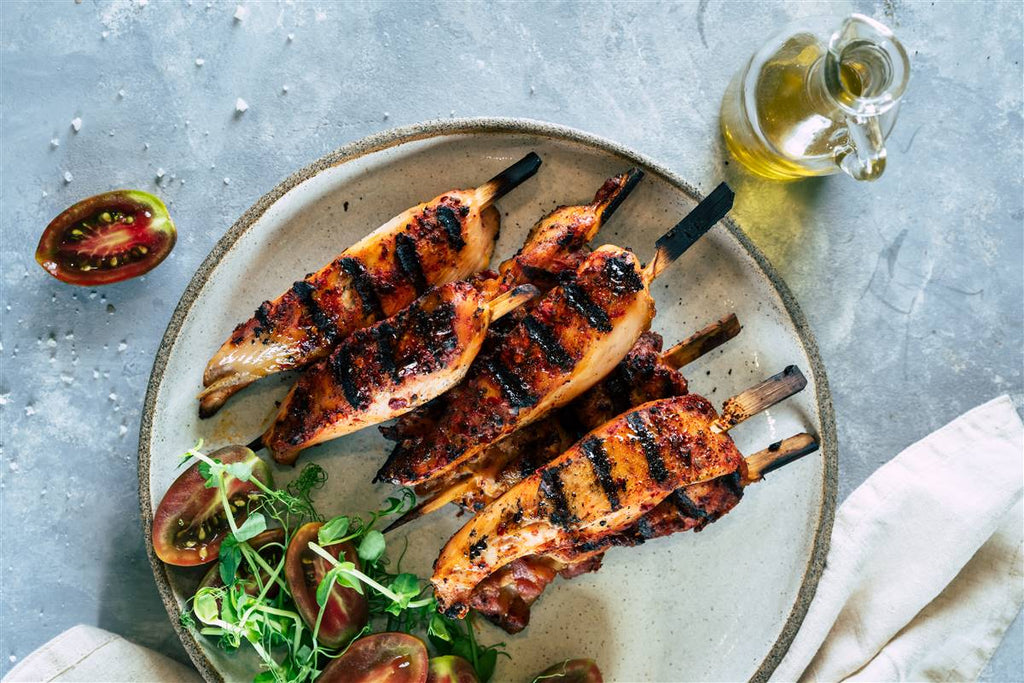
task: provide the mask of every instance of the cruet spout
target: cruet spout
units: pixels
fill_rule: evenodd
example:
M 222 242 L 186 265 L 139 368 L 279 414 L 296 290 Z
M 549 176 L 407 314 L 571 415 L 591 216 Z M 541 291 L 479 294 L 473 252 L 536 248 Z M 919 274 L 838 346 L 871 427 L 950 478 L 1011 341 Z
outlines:
M 842 112 L 846 125 L 846 140 L 834 149 L 834 160 L 842 170 L 857 180 L 875 180 L 884 172 L 886 159 L 885 138 L 893 123 L 909 78 L 909 61 L 903 47 L 887 27 L 863 15 L 853 13 L 831 37 L 823 66 L 823 73 L 826 90 Z

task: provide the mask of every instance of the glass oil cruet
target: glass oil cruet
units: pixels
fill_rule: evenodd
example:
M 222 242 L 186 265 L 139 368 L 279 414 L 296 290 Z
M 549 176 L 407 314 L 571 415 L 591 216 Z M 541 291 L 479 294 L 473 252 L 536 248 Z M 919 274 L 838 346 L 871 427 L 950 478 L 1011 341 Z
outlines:
M 729 84 L 722 106 L 721 124 L 725 142 L 733 156 L 755 173 L 772 179 L 787 180 L 844 172 L 858 180 L 875 180 L 883 173 L 886 162 L 885 142 L 895 123 L 899 102 L 909 79 L 909 62 L 904 48 L 887 27 L 864 15 L 852 14 L 836 30 L 832 19 L 809 20 L 789 27 L 763 46 Z

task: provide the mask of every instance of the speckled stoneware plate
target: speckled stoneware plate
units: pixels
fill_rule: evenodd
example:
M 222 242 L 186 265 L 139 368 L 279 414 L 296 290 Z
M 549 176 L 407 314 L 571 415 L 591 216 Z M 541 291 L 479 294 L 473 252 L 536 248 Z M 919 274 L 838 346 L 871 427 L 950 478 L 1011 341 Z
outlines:
M 632 549 L 612 549 L 599 572 L 554 583 L 534 606 L 530 627 L 512 638 L 487 624 L 481 637 L 485 642 L 506 641 L 511 660 L 501 659 L 495 680 L 523 681 L 552 662 L 577 655 L 596 658 L 608 681 L 732 681 L 767 678 L 787 649 L 812 597 L 827 549 L 836 491 L 836 438 L 830 398 L 814 340 L 793 297 L 777 273 L 737 226 L 725 220 L 691 249 L 654 286 L 658 314 L 653 326 L 671 344 L 729 312 L 736 312 L 744 328 L 737 338 L 686 368 L 692 389 L 716 403 L 794 363 L 810 380 L 804 392 L 733 430 L 733 437 L 746 454 L 805 430 L 820 436 L 822 451 L 781 469 L 747 492 L 743 502 L 729 515 L 699 534 L 682 533 Z M 645 260 L 653 254 L 653 241 L 695 205 L 702 193 L 646 157 L 605 140 L 566 128 L 530 121 L 489 119 L 430 123 L 379 134 L 341 148 L 287 178 L 241 217 L 201 265 L 174 313 L 155 363 L 144 409 L 139 455 L 141 509 L 148 539 L 154 508 L 178 472 L 178 456 L 202 437 L 210 447 L 247 442 L 260 433 L 293 377 L 271 378 L 243 392 L 212 420 L 198 420 L 196 399 L 204 364 L 237 322 L 390 217 L 451 187 L 473 187 L 532 150 L 544 159 L 539 174 L 499 202 L 503 223 L 494 263 L 516 251 L 532 223 L 556 205 L 586 202 L 605 178 L 636 164 L 648 175 L 594 242 L 632 247 Z M 331 475 L 318 500 L 328 513 L 374 510 L 392 489 L 369 483 L 387 451 L 387 442 L 372 428 L 312 450 L 302 458 L 319 462 Z M 426 577 L 440 546 L 463 522 L 450 509 L 402 529 L 410 542 L 403 566 Z M 218 651 L 212 644 L 181 629 L 180 637 L 198 668 L 208 680 L 250 680 L 256 661 Z M 164 567 L 149 548 L 157 583 L 174 624 L 200 573 Z M 295 470 L 276 468 L 278 482 L 288 481 Z

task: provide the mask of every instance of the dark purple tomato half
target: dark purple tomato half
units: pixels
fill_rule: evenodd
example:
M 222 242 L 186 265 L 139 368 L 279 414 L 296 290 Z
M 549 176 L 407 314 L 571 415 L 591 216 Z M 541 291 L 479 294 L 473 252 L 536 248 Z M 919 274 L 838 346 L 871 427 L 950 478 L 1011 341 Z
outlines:
M 370 635 L 354 641 L 342 656 L 332 661 L 317 678 L 317 683 L 426 683 L 428 674 L 428 655 L 425 643 L 410 634 L 389 632 Z
M 42 234 L 36 252 L 36 261 L 53 277 L 71 284 L 89 286 L 108 284 L 139 276 L 154 268 L 166 258 L 176 242 L 176 229 L 163 202 L 155 196 L 138 190 L 118 190 L 93 196 L 74 204 L 52 220 Z
M 318 586 L 332 566 L 329 562 L 307 546 L 311 542 L 317 542 L 318 532 L 322 524 L 313 521 L 299 528 L 290 541 L 286 557 L 285 574 L 288 586 L 300 614 L 310 629 L 314 630 L 320 610 L 316 597 Z M 355 590 L 335 583 L 328 598 L 317 634 L 317 640 L 326 647 L 339 648 L 347 644 L 368 622 L 368 605 L 366 597 Z M 347 543 L 327 545 L 324 549 L 335 558 L 354 563 L 358 569 L 360 565 L 355 546 Z
M 179 566 L 193 566 L 205 564 L 218 558 L 221 542 L 231 529 L 217 488 L 207 488 L 196 462 L 179 476 L 164 495 L 154 515 L 152 535 L 153 545 L 157 556 L 166 563 Z M 228 476 L 226 484 L 229 507 L 237 525 L 242 524 L 247 516 L 250 502 L 260 496 L 260 491 L 252 481 L 243 482 Z M 253 465 L 253 476 L 268 486 L 273 482 L 268 467 L 253 451 L 243 446 L 227 446 L 208 456 L 225 464 L 251 461 Z
M 603 677 L 595 662 L 590 659 L 571 659 L 554 664 L 536 676 L 546 683 L 603 683 Z
M 480 683 L 475 671 L 470 663 L 464 658 L 454 655 L 430 658 L 428 665 L 427 683 Z

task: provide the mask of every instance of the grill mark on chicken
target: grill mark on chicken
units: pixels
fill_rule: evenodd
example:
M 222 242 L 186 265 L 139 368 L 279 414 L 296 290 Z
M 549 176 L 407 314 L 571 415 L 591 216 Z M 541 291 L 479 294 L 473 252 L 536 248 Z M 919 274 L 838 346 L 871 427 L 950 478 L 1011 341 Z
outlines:
M 600 440 L 592 437 L 582 443 L 580 447 L 590 463 L 612 510 L 618 510 L 620 506 L 618 487 L 612 477 L 611 466 L 608 456 Z
M 350 278 L 354 289 L 359 296 L 364 314 L 376 318 L 381 318 L 385 317 L 382 305 L 371 277 L 362 263 L 352 257 L 346 257 L 339 260 L 338 264 Z
M 396 235 L 395 246 L 396 263 L 409 281 L 412 283 L 417 295 L 420 295 L 429 288 L 416 247 L 414 238 L 403 232 Z
M 643 288 L 643 283 L 635 269 L 629 261 L 620 257 L 608 259 L 604 265 L 604 272 L 610 284 L 612 291 L 618 294 L 623 294 L 636 292 Z
M 447 206 L 439 206 L 436 212 L 437 220 L 441 223 L 445 230 L 449 244 L 458 252 L 466 245 L 462 233 L 462 226 L 461 222 L 452 209 Z
M 503 364 L 499 358 L 493 357 L 487 360 L 487 367 L 505 397 L 514 408 L 522 408 L 534 405 L 538 399 L 530 391 L 523 381 L 510 369 Z
M 372 334 L 376 343 L 375 359 L 385 372 L 387 372 L 397 383 L 400 378 L 396 361 L 394 343 L 398 334 L 392 325 L 387 322 L 383 322 L 372 329 Z
M 648 464 L 649 473 L 656 482 L 661 483 L 667 479 L 669 473 L 662 458 L 656 436 L 648 427 L 641 412 L 633 412 L 626 416 L 627 423 L 639 441 Z
M 332 355 L 330 360 L 336 381 L 341 385 L 345 398 L 351 406 L 357 409 L 363 409 L 368 403 L 367 399 L 362 393 L 353 376 L 353 371 L 351 354 L 347 348 L 339 348 L 336 353 Z
M 413 322 L 414 332 L 424 339 L 430 340 L 428 347 L 435 361 L 441 361 L 445 355 L 454 350 L 458 343 L 453 326 L 455 315 L 455 307 L 449 302 L 438 305 L 433 311 L 418 310 Z
M 328 343 L 333 343 L 337 336 L 337 328 L 330 316 L 325 313 L 312 294 L 317 290 L 315 286 L 304 280 L 293 283 L 292 290 L 306 310 L 315 328 Z
M 683 518 L 705 519 L 709 516 L 703 509 L 687 496 L 684 489 L 676 489 L 666 500 L 675 507 L 675 508 Z
M 590 326 L 602 332 L 612 332 L 612 327 L 610 321 L 605 311 L 592 301 L 584 290 L 574 282 L 567 282 L 561 287 L 567 303 L 585 318 Z
M 529 315 L 522 321 L 530 338 L 536 343 L 552 362 L 564 370 L 571 371 L 575 365 L 575 361 L 561 344 L 551 328 L 532 315 Z
M 254 334 L 261 337 L 263 333 L 272 331 L 274 326 L 269 317 L 269 313 L 271 305 L 269 301 L 264 301 L 256 310 L 254 314 L 257 324 Z
M 549 515 L 549 520 L 557 526 L 568 529 L 578 519 L 570 511 L 560 475 L 561 467 L 549 467 L 543 471 L 541 475 L 540 490 L 551 504 L 552 510 Z

